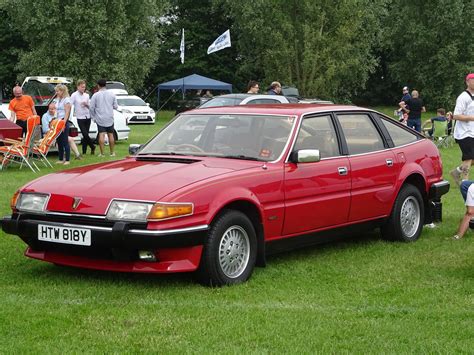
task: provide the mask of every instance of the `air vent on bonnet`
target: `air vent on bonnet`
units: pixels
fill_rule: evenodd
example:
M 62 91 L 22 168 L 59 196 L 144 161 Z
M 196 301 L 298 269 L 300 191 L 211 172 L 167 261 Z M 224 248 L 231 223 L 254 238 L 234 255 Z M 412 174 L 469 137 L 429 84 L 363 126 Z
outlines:
M 140 161 L 161 162 L 166 162 L 182 164 L 190 164 L 195 163 L 200 161 L 201 160 L 195 159 L 184 158 L 176 157 L 172 157 L 168 156 L 164 157 L 154 156 L 137 156 L 135 161 Z

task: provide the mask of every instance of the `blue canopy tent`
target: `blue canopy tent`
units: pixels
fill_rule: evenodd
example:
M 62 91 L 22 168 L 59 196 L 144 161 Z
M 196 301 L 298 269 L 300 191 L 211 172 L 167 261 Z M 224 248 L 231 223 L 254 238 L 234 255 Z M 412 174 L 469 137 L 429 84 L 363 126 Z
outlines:
M 216 80 L 199 75 L 193 74 L 188 76 L 178 79 L 163 83 L 158 85 L 157 96 L 158 94 L 158 107 L 160 107 L 160 94 L 161 90 L 181 90 L 184 98 L 185 90 L 197 90 L 201 89 L 218 90 L 227 91 L 232 92 L 232 84 L 227 83 Z

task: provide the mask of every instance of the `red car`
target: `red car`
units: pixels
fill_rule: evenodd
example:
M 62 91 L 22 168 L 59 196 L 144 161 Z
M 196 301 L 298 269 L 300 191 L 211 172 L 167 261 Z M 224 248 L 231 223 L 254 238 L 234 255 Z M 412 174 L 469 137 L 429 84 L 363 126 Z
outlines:
M 3 219 L 2 226 L 5 232 L 19 236 L 28 246 L 26 256 L 56 264 L 94 269 L 146 273 L 195 272 L 201 283 L 217 286 L 242 282 L 248 279 L 256 265 L 263 266 L 268 253 L 320 242 L 349 231 L 380 227 L 382 237 L 389 240 L 414 241 L 420 236 L 424 224 L 441 219 L 441 196 L 449 190 L 449 183 L 442 178 L 442 165 L 438 151 L 434 144 L 416 132 L 375 111 L 353 106 L 287 104 L 225 107 L 194 110 L 179 115 L 133 155 L 125 159 L 67 170 L 39 178 L 21 188 L 11 199 L 12 215 Z

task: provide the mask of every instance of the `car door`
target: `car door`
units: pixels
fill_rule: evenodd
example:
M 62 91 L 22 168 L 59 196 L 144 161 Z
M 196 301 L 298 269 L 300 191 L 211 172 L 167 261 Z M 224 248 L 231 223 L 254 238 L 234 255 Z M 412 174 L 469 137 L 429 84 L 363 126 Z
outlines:
M 285 219 L 283 229 L 283 235 L 288 235 L 307 232 L 331 226 L 335 226 L 347 222 L 350 204 L 350 186 L 351 182 L 348 158 L 340 154 L 340 148 L 332 116 L 328 114 L 303 118 L 293 151 L 304 149 L 320 149 L 321 161 L 309 163 L 297 163 L 287 162 L 285 166 L 285 180 L 284 184 L 285 198 Z
M 351 172 L 351 206 L 349 216 L 349 222 L 368 220 L 388 215 L 391 210 L 399 168 L 393 151 L 389 149 L 378 128 L 369 113 L 361 112 L 354 113 L 337 113 L 338 120 L 343 133 L 349 156 L 349 164 Z

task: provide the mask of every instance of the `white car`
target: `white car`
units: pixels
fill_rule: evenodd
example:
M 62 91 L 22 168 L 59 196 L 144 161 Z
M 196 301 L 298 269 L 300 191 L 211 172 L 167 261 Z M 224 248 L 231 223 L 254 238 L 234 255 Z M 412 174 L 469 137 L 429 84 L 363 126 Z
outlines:
M 70 87 L 74 84 L 72 78 L 60 77 L 36 76 L 26 77 L 22 85 L 24 94 L 29 95 L 33 98 L 38 115 L 42 116 L 47 110 L 47 104 L 51 101 L 55 94 L 54 87 L 58 84 L 66 84 L 71 91 L 76 86 Z M 114 110 L 114 134 L 116 140 L 127 140 L 130 133 L 130 129 L 127 124 L 125 116 L 117 110 Z M 98 133 L 96 124 L 92 121 L 89 133 L 89 136 L 94 140 Z M 75 116 L 74 107 L 72 109 L 70 122 L 76 127 L 78 127 L 77 120 Z M 82 139 L 82 135 L 79 131 L 79 136 L 74 140 L 79 141 Z M 7 117 L 11 116 L 9 110 Z
M 128 95 L 128 91 L 127 91 L 125 86 L 122 82 L 114 81 L 107 81 L 106 84 L 107 91 L 108 90 L 112 92 L 116 95 Z
M 124 116 L 126 120 L 127 124 L 140 123 L 147 123 L 151 124 L 155 123 L 155 112 L 149 105 L 149 104 L 142 100 L 140 97 L 132 95 L 117 95 L 118 109 Z

